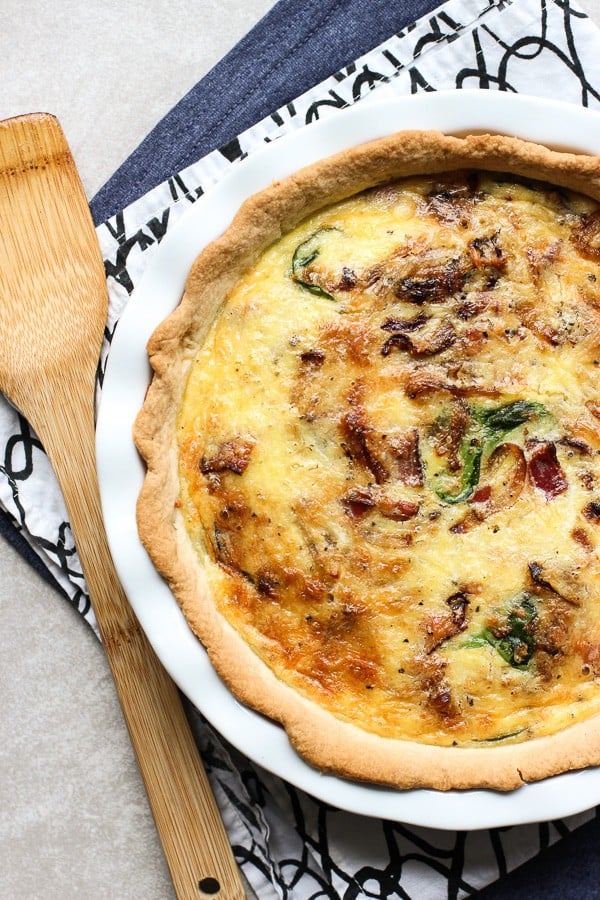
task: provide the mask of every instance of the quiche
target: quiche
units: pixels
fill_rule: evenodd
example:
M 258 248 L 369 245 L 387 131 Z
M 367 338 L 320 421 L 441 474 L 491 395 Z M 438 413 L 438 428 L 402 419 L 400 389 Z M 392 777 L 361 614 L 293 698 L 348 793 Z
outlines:
M 600 762 L 600 205 L 600 161 L 502 136 L 402 132 L 321 161 L 247 199 L 226 232 L 201 253 L 190 272 L 182 302 L 150 339 L 149 355 L 154 375 L 134 431 L 147 472 L 137 508 L 140 537 L 221 676 L 239 700 L 283 725 L 295 749 L 317 769 L 353 779 L 410 787 L 516 789 L 520 784 Z

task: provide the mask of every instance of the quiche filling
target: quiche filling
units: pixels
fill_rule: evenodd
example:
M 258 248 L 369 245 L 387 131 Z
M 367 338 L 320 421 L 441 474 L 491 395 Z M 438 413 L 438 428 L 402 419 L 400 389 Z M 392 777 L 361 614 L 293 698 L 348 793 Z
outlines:
M 177 424 L 181 512 L 189 535 L 206 571 L 218 609 L 279 679 L 336 716 L 374 734 L 437 745 L 478 747 L 548 735 L 600 712 L 600 602 L 598 548 L 600 527 L 600 212 L 596 201 L 540 182 L 494 173 L 464 171 L 410 178 L 368 190 L 315 213 L 265 251 L 232 290 L 191 366 Z

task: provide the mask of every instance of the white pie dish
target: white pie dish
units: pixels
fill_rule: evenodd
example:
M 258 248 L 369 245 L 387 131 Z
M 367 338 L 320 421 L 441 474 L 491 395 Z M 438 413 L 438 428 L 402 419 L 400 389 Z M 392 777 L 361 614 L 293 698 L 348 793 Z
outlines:
M 101 496 L 110 545 L 121 580 L 140 621 L 158 655 L 180 688 L 229 741 L 260 765 L 333 805 L 358 813 L 440 828 L 477 829 L 559 817 L 582 811 L 600 801 L 600 769 L 566 774 L 504 794 L 489 791 L 441 792 L 426 790 L 401 791 L 351 782 L 318 773 L 298 757 L 281 728 L 239 704 L 216 675 L 201 645 L 191 632 L 168 588 L 156 573 L 137 537 L 135 505 L 144 474 L 131 437 L 132 424 L 142 403 L 150 374 L 144 345 L 154 328 L 179 302 L 189 268 L 201 248 L 223 231 L 244 199 L 270 183 L 321 157 L 403 128 L 433 128 L 450 133 L 494 131 L 529 139 L 562 149 L 600 153 L 600 115 L 576 107 L 528 97 L 488 92 L 460 92 L 416 95 L 410 98 L 365 103 L 266 146 L 232 169 L 218 185 L 198 201 L 163 240 L 126 309 L 117 328 L 105 376 L 98 428 L 98 456 Z

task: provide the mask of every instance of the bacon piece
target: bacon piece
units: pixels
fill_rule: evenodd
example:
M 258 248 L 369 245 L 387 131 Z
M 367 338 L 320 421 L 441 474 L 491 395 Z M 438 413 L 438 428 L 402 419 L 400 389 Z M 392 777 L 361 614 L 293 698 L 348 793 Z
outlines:
M 594 212 L 581 216 L 580 222 L 573 230 L 571 234 L 571 239 L 578 251 L 584 258 L 592 260 L 600 260 L 600 210 L 595 210 Z
M 255 439 L 249 436 L 245 437 L 241 436 L 232 438 L 220 444 L 216 452 L 211 457 L 203 457 L 200 461 L 200 469 L 202 474 L 219 473 L 225 471 L 230 471 L 238 475 L 242 475 L 248 465 L 252 451 L 256 443 Z
M 406 521 L 411 519 L 418 514 L 420 506 L 417 502 L 401 498 L 396 499 L 382 496 L 378 503 L 378 509 L 384 517 L 396 521 Z
M 426 324 L 428 317 L 423 311 L 409 319 L 404 319 L 392 317 L 388 318 L 380 327 L 384 330 L 393 333 L 400 333 L 413 332 Z
M 461 298 L 461 301 L 456 308 L 456 314 L 459 319 L 466 321 L 478 315 L 488 307 L 489 303 L 489 295 L 483 292 L 469 294 L 465 299 Z
M 418 357 L 432 356 L 449 348 L 456 342 L 456 332 L 451 322 L 443 322 L 432 334 L 411 336 L 402 331 L 393 333 L 384 343 L 381 350 L 382 356 L 388 356 L 394 347 L 408 352 L 411 356 Z
M 457 293 L 463 286 L 466 274 L 464 267 L 459 259 L 451 259 L 447 264 L 424 272 L 422 277 L 406 277 L 399 280 L 395 287 L 396 297 L 418 305 L 426 303 L 437 303 L 442 302 Z
M 569 645 L 573 614 L 572 607 L 562 602 L 562 598 L 553 597 L 546 600 L 545 604 L 540 604 L 539 613 L 533 621 L 533 634 L 536 651 L 536 667 L 538 671 L 545 680 L 549 681 L 555 679 L 558 659 L 565 654 Z
M 583 512 L 583 516 L 590 522 L 594 524 L 600 524 L 600 502 L 596 501 L 592 501 L 584 508 Z
M 388 442 L 393 460 L 393 464 L 391 476 L 404 485 L 418 487 L 422 486 L 424 482 L 423 468 L 419 448 L 419 433 L 417 428 L 412 428 L 406 432 L 390 436 Z
M 593 473 L 589 471 L 583 471 L 578 473 L 578 477 L 579 477 L 582 484 L 586 490 L 590 491 L 594 490 L 595 484 L 595 477 Z
M 466 593 L 459 591 L 447 598 L 445 602 L 450 609 L 450 613 L 434 614 L 424 621 L 423 626 L 426 632 L 425 648 L 429 655 L 444 642 L 467 628 L 466 613 L 469 601 Z
M 409 499 L 392 497 L 383 492 L 379 486 L 369 485 L 352 488 L 341 500 L 342 504 L 349 515 L 354 518 L 361 519 L 369 510 L 376 509 L 383 517 L 397 521 L 406 521 L 416 516 L 420 508 L 418 503 Z
M 301 362 L 306 366 L 317 369 L 323 365 L 326 357 L 324 351 L 317 349 L 309 349 L 309 350 L 302 352 L 300 356 Z
M 364 409 L 359 406 L 350 410 L 342 419 L 342 430 L 347 443 L 347 448 L 352 458 L 361 463 L 370 470 L 378 484 L 383 482 L 387 477 L 388 473 L 384 465 L 371 451 L 371 447 L 374 430 L 367 420 Z
M 342 275 L 338 283 L 335 288 L 338 291 L 350 291 L 357 285 L 357 277 L 355 272 L 351 269 L 347 267 L 343 267 L 342 271 Z
M 454 533 L 465 533 L 471 530 L 492 515 L 504 509 L 508 509 L 515 505 L 521 494 L 525 483 L 527 466 L 523 451 L 519 446 L 511 443 L 505 443 L 498 446 L 489 457 L 481 477 L 489 482 L 481 486 L 469 499 L 470 510 L 463 519 L 451 526 L 450 531 Z
M 469 245 L 469 255 L 474 266 L 478 269 L 487 268 L 491 267 L 503 271 L 506 265 L 506 260 L 498 240 L 498 234 L 497 232 L 489 236 L 472 239 Z
M 473 494 L 469 500 L 469 503 L 474 504 L 485 503 L 491 499 L 492 493 L 492 489 L 490 485 L 485 485 L 478 488 Z
M 417 366 L 402 371 L 400 375 L 406 395 L 411 399 L 416 399 L 422 396 L 440 393 L 447 393 L 457 397 L 475 397 L 479 396 L 494 397 L 502 396 L 503 389 L 493 384 L 487 384 L 482 381 L 468 381 L 462 378 L 460 382 L 450 380 L 443 370 L 422 366 Z
M 448 420 L 436 425 L 433 437 L 434 448 L 438 456 L 446 456 L 448 469 L 451 473 L 457 471 L 462 466 L 459 457 L 459 452 L 462 441 L 469 425 L 470 419 L 468 408 L 462 400 L 452 400 L 450 416 Z
M 584 529 L 580 528 L 574 528 L 571 532 L 571 537 L 587 551 L 590 552 L 594 549 L 594 545 L 590 539 L 588 534 Z
M 559 567 L 551 563 L 532 561 L 528 565 L 530 575 L 535 584 L 552 592 L 568 603 L 574 606 L 580 606 L 579 594 L 585 589 L 579 584 L 576 569 Z
M 456 719 L 457 713 L 449 685 L 445 678 L 445 670 L 447 666 L 447 661 L 435 653 L 415 656 L 415 662 L 421 688 L 425 695 L 427 703 L 435 713 L 444 719 L 449 720 Z
M 571 438 L 567 437 L 563 437 L 556 442 L 567 447 L 571 450 L 575 450 L 582 455 L 589 456 L 592 454 L 592 449 L 588 443 L 580 439 Z
M 341 500 L 343 506 L 350 515 L 356 518 L 361 517 L 376 506 L 376 497 L 372 486 L 360 486 L 351 489 Z
M 558 461 L 555 443 L 549 442 L 528 442 L 528 449 L 533 444 L 533 449 L 529 458 L 529 472 L 534 485 L 543 492 L 549 501 L 567 490 L 568 483 Z

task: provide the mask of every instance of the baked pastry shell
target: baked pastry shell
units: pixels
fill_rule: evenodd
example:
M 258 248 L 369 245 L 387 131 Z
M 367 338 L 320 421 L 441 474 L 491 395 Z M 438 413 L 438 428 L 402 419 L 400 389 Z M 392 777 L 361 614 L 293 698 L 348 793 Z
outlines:
M 137 508 L 139 535 L 159 573 L 164 577 L 190 625 L 206 649 L 217 672 L 239 700 L 283 725 L 294 748 L 317 769 L 352 779 L 387 784 L 402 788 L 428 787 L 439 790 L 475 788 L 514 789 L 525 783 L 600 762 L 600 716 L 581 722 L 554 735 L 509 745 L 472 748 L 444 747 L 381 737 L 338 719 L 279 680 L 215 607 L 201 560 L 188 537 L 178 505 L 179 485 L 175 422 L 191 364 L 228 292 L 268 246 L 315 211 L 374 185 L 410 175 L 432 174 L 467 168 L 503 172 L 538 179 L 600 199 L 600 161 L 595 157 L 552 151 L 543 146 L 496 134 L 453 137 L 430 131 L 405 131 L 347 150 L 309 166 L 247 199 L 225 232 L 202 252 L 191 269 L 180 305 L 154 332 L 147 348 L 154 377 L 134 427 L 134 440 L 147 469 Z

